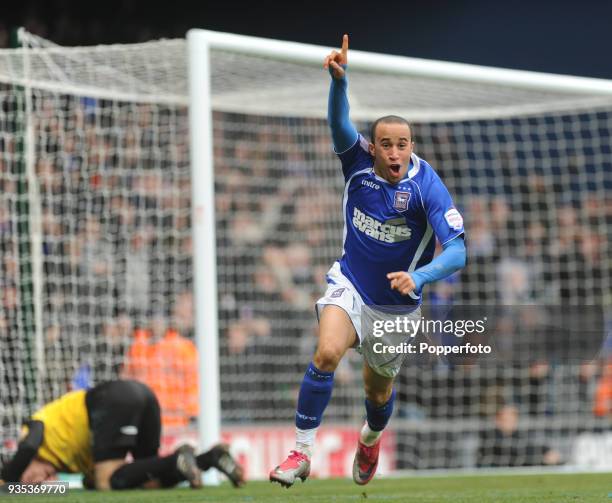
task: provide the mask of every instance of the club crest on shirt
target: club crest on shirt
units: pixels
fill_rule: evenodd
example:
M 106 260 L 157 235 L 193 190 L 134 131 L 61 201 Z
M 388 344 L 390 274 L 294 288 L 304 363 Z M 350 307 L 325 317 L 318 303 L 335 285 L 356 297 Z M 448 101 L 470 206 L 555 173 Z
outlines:
M 394 197 L 394 201 L 393 206 L 396 210 L 401 211 L 407 210 L 410 198 L 411 192 L 396 191 Z

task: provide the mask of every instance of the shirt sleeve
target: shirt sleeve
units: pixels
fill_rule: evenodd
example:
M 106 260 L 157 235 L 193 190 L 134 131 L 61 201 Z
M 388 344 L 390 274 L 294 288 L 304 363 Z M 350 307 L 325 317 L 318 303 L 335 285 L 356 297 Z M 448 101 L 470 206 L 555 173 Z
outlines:
M 331 79 L 328 107 L 328 123 L 330 127 L 334 150 L 340 159 L 345 182 L 356 172 L 371 165 L 372 161 L 369 153 L 367 140 L 359 134 L 349 117 L 349 104 L 347 94 L 347 78 L 338 79 Z
M 332 77 L 330 87 L 328 106 L 328 121 L 331 131 L 334 148 L 336 152 L 343 152 L 349 149 L 355 143 L 358 136 L 358 132 L 349 117 L 349 105 L 347 93 L 347 79 L 346 76 L 341 79 L 336 79 Z
M 345 181 L 346 182 L 355 173 L 366 168 L 372 167 L 372 158 L 369 153 L 368 148 L 368 142 L 360 133 L 356 140 L 350 148 L 343 152 L 337 153 L 342 165 L 342 169 Z
M 459 236 L 465 233 L 463 220 L 462 216 L 455 206 L 448 190 L 436 172 L 427 164 L 422 161 L 421 169 L 425 168 L 425 172 L 420 186 L 423 205 L 427 218 L 434 231 L 437 238 L 442 245 Z
M 467 259 L 465 245 L 463 239 L 452 239 L 445 244 L 442 253 L 436 257 L 428 264 L 414 271 L 411 275 L 416 286 L 415 291 L 421 291 L 425 284 L 432 283 L 449 276 L 458 270 L 464 267 Z
M 36 455 L 39 448 L 43 441 L 44 429 L 44 425 L 41 421 L 35 420 L 30 420 L 23 428 L 24 435 L 18 445 L 17 451 L 9 462 L 4 466 L 0 472 L 0 478 L 6 482 L 19 482 L 23 473 Z

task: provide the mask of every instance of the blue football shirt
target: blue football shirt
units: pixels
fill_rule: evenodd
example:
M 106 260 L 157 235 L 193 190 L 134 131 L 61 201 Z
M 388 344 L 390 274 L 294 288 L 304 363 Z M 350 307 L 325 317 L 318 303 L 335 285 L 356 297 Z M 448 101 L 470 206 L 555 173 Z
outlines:
M 367 140 L 360 134 L 354 145 L 338 156 L 341 161 L 345 182 L 343 201 L 344 223 L 343 255 L 340 261 L 341 270 L 358 291 L 367 305 L 416 305 L 421 303 L 421 292 L 413 292 L 406 296 L 391 288 L 386 273 L 403 270 L 410 272 L 429 263 L 434 255 L 436 236 L 442 245 L 464 233 L 462 217 L 455 207 L 447 189 L 432 167 L 413 152 L 409 169 L 405 178 L 395 185 L 376 175 L 373 168 L 373 158 L 369 153 Z

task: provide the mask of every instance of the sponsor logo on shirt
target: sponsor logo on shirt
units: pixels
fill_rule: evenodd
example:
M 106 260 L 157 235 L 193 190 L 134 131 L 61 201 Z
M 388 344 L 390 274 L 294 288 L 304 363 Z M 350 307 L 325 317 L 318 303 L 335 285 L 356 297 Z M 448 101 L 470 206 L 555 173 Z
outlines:
M 382 222 L 367 215 L 356 207 L 354 207 L 352 223 L 357 230 L 377 240 L 388 243 L 395 243 L 408 240 L 411 236 L 411 230 L 406 224 L 404 218 L 396 218 L 387 220 Z
M 377 184 L 373 182 L 366 179 L 363 179 L 361 184 L 367 186 L 376 190 L 379 190 L 380 188 L 381 187 Z
M 448 224 L 453 230 L 457 231 L 463 229 L 463 219 L 461 215 L 456 208 L 452 207 L 444 215 L 444 216 Z

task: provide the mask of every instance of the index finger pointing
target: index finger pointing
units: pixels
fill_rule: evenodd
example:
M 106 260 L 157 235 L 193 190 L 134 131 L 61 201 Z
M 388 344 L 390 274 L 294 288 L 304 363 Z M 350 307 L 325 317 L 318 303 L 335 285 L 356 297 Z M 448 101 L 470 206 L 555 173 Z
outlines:
M 343 37 L 342 44 L 341 53 L 345 62 L 346 63 L 349 44 L 349 39 L 348 34 L 344 34 Z

